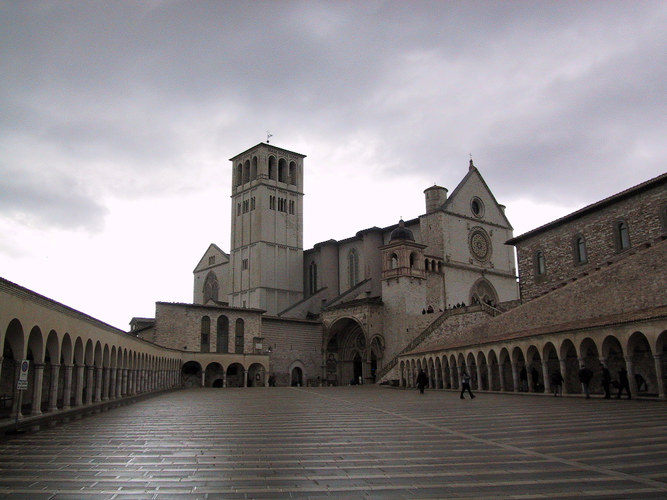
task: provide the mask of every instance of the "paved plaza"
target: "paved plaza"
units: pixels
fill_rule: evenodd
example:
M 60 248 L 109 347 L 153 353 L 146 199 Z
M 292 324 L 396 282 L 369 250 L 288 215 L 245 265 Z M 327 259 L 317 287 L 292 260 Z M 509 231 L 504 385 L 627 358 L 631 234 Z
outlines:
M 567 398 L 522 395 L 480 394 L 473 400 L 461 400 L 455 392 L 404 390 L 365 386 L 358 387 L 312 388 L 194 389 L 163 394 L 137 403 L 35 433 L 0 439 L 0 499 L 133 499 L 356 498 L 667 498 L 667 406 L 664 402 Z

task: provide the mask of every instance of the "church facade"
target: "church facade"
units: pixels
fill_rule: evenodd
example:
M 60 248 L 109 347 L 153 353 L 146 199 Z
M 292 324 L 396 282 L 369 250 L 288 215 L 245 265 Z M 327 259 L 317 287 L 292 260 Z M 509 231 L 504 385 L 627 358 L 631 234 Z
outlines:
M 519 298 L 513 249 L 504 243 L 513 236 L 511 224 L 472 160 L 464 177 L 450 195 L 446 188 L 435 185 L 424 190 L 425 214 L 392 226 L 362 229 L 348 239 L 323 241 L 310 249 L 303 249 L 303 182 L 306 156 L 262 142 L 230 159 L 232 165 L 231 226 L 231 247 L 228 252 L 211 243 L 194 270 L 193 305 L 157 303 L 155 324 L 140 333 L 147 339 L 174 348 L 191 348 L 223 354 L 243 351 L 229 339 L 245 337 L 245 349 L 270 356 L 270 374 L 263 374 L 256 381 L 267 384 L 271 376 L 279 385 L 371 383 L 394 377 L 389 370 L 399 355 L 447 311 L 457 306 L 477 307 L 481 314 L 469 316 L 468 321 L 483 320 Z M 201 314 L 202 328 L 190 327 L 187 338 L 174 322 L 165 327 L 162 312 L 167 306 L 185 309 L 206 308 L 213 314 Z M 252 321 L 243 320 L 241 334 L 232 318 L 237 311 L 255 316 Z

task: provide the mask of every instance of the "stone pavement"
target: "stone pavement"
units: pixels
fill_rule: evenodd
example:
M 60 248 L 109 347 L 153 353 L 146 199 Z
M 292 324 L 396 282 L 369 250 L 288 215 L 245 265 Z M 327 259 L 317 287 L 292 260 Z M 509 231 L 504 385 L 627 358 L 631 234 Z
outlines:
M 477 399 L 461 401 L 455 392 L 404 390 L 365 386 L 332 388 L 197 389 L 177 391 L 39 432 L 0 440 L 0 499 L 188 499 L 287 498 L 613 498 L 667 499 L 667 404 L 661 402 L 567 398 L 522 395 L 478 394 Z

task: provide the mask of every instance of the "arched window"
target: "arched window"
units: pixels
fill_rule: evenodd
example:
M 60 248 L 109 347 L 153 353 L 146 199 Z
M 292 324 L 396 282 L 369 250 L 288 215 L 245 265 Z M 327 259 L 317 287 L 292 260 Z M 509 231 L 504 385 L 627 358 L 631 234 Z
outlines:
M 257 178 L 257 168 L 258 160 L 256 156 L 253 156 L 250 171 L 250 180 L 256 180 Z
M 535 259 L 536 273 L 538 276 L 542 276 L 546 274 L 546 264 L 544 255 L 542 251 L 537 251 L 535 255 Z
M 289 165 L 289 183 L 293 185 L 297 184 L 297 173 L 296 163 L 292 161 Z
M 348 274 L 349 284 L 350 288 L 354 287 L 359 281 L 359 275 L 358 268 L 359 262 L 358 255 L 355 249 L 351 249 L 348 255 Z
M 287 181 L 286 176 L 287 178 L 287 164 L 285 159 L 281 158 L 278 163 L 278 181 L 281 182 L 285 182 Z
M 245 183 L 249 182 L 250 178 L 250 164 L 249 160 L 244 161 L 243 174 L 243 183 Z
M 229 348 L 228 344 L 229 340 L 229 319 L 223 315 L 218 318 L 217 323 L 216 350 L 216 352 L 221 353 L 229 353 Z
M 218 301 L 219 293 L 219 287 L 217 277 L 211 270 L 208 274 L 205 280 L 203 294 L 205 303 L 209 300 Z
M 275 180 L 277 172 L 275 171 L 277 170 L 276 159 L 273 155 L 268 158 L 268 175 L 269 179 Z
M 622 251 L 630 248 L 629 228 L 625 221 L 617 221 L 614 226 L 614 233 L 616 247 L 617 251 Z
M 209 343 L 210 335 L 210 318 L 207 316 L 203 316 L 201 322 L 201 327 L 200 350 L 202 352 L 209 352 L 210 348 L 209 346 L 210 342 Z
M 242 165 L 240 162 L 237 166 L 236 177 L 236 186 L 238 186 L 242 184 L 242 176 L 243 178 L 242 171 Z
M 317 290 L 317 266 L 315 262 L 311 262 L 309 268 L 309 289 L 310 295 L 314 295 Z
M 244 348 L 244 320 L 240 318 L 236 320 L 235 335 L 235 354 L 243 354 Z
M 391 269 L 396 269 L 399 267 L 398 258 L 397 254 L 396 253 L 392 253 L 390 258 L 391 262 Z
M 413 269 L 415 266 L 415 253 L 411 253 L 410 256 L 409 264 L 411 269 Z
M 578 264 L 583 264 L 587 262 L 587 255 L 585 242 L 584 237 L 580 235 L 575 237 L 574 241 L 574 245 L 573 251 L 574 249 L 575 263 Z
M 424 264 L 424 270 L 427 271 L 427 272 L 431 270 L 430 260 L 429 259 L 425 259 Z

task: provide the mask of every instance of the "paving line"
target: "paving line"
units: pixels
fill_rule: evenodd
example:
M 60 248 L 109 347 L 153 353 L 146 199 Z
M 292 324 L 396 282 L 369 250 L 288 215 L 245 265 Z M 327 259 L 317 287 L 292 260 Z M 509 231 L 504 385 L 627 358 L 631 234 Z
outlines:
M 531 456 L 538 457 L 545 460 L 555 461 L 576 468 L 593 472 L 618 479 L 629 480 L 647 485 L 659 490 L 667 492 L 667 484 L 662 482 L 638 476 L 588 464 L 575 460 L 563 458 L 558 456 L 544 453 L 529 449 L 523 448 L 513 445 L 475 436 L 437 424 L 426 422 L 422 420 L 399 413 L 374 406 L 364 405 L 365 410 L 371 409 L 375 411 L 418 424 L 427 426 L 445 433 L 475 442 L 491 446 L 497 447 Z M 293 389 L 311 394 L 324 398 L 340 401 L 350 405 L 355 403 L 346 399 L 323 394 L 319 392 L 309 391 L 299 388 Z M 593 480 L 595 478 L 589 478 L 587 481 Z

